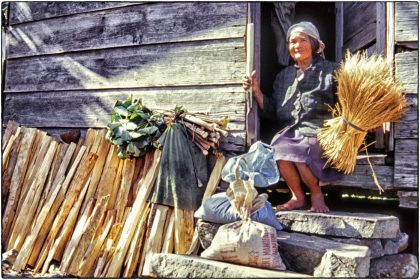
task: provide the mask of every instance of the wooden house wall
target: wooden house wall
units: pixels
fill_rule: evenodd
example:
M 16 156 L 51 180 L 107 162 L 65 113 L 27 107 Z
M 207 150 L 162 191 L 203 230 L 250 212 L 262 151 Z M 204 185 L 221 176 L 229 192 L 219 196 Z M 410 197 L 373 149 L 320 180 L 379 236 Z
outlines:
M 395 32 L 394 36 L 395 40 L 395 74 L 398 79 L 403 82 L 407 99 L 409 102 L 409 108 L 407 114 L 399 121 L 395 123 L 395 151 L 394 182 L 395 188 L 401 189 L 407 191 L 414 191 L 417 198 L 418 184 L 418 73 L 418 58 L 419 54 L 418 47 L 418 28 L 419 6 L 418 2 L 393 2 L 395 13 Z M 408 196 L 403 192 L 399 192 L 400 196 Z
M 143 99 L 145 105 L 152 108 L 172 109 L 178 104 L 193 112 L 206 112 L 215 117 L 229 116 L 229 136 L 222 140 L 222 147 L 228 150 L 241 151 L 245 150 L 245 123 L 246 103 L 241 81 L 245 73 L 246 61 L 244 36 L 246 31 L 247 4 L 238 2 L 220 3 L 179 2 L 175 3 L 135 2 L 11 2 L 9 25 L 7 29 L 7 55 L 4 93 L 3 124 L 12 119 L 25 126 L 43 128 L 53 134 L 71 128 L 105 127 L 110 118 L 112 105 L 116 100 L 125 98 L 132 94 Z

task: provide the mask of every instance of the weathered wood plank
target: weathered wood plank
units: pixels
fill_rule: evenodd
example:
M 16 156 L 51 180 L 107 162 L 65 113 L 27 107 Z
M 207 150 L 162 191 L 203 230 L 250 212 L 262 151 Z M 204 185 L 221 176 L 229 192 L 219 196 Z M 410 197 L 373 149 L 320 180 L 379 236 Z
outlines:
M 10 2 L 10 17 L 9 24 L 15 24 L 57 17 L 70 15 L 85 12 L 95 11 L 117 7 L 132 5 L 138 3 L 132 2 L 99 2 L 95 1 L 87 2 L 61 2 Z
M 399 191 L 397 192 L 399 199 L 399 207 L 408 208 L 418 208 L 418 191 L 409 192 L 407 191 Z
M 92 128 L 105 127 L 110 120 L 112 111 L 112 107 L 116 100 L 125 99 L 131 95 L 136 98 L 142 98 L 144 104 L 150 108 L 173 109 L 177 103 L 191 112 L 208 112 L 210 117 L 217 118 L 229 116 L 231 123 L 245 121 L 245 94 L 240 86 L 230 86 L 228 87 L 214 87 L 146 89 L 113 91 L 95 91 L 53 92 L 44 93 L 40 92 L 13 94 L 7 94 L 5 99 L 4 114 L 4 120 L 16 120 L 25 126 L 38 127 L 63 127 Z M 227 129 L 245 129 L 236 127 L 231 124 Z
M 397 42 L 414 41 L 418 41 L 419 11 L 419 2 L 411 2 L 405 1 L 403 2 L 395 2 L 395 39 Z
M 61 55 L 43 56 L 9 60 L 7 64 L 5 91 L 10 92 L 89 89 L 130 88 L 195 85 L 221 85 L 239 83 L 245 73 L 245 60 L 243 39 L 234 39 L 153 45 L 125 48 L 117 48 Z
M 419 50 L 414 50 L 416 51 L 411 51 L 403 52 L 395 54 L 395 72 L 396 78 L 404 84 L 405 88 L 405 93 L 410 94 L 418 94 L 418 62 Z
M 395 188 L 405 188 L 418 189 L 418 139 L 396 139 L 395 142 L 395 151 L 394 180 Z
M 343 28 L 344 36 L 343 40 L 344 44 L 343 48 L 345 49 L 349 48 L 352 52 L 365 46 L 369 43 L 375 40 L 376 36 L 376 2 L 344 2 L 344 11 L 343 16 L 344 24 Z
M 371 170 L 369 165 L 356 165 L 354 173 L 350 175 L 345 175 L 341 180 L 333 182 L 331 185 L 334 186 L 338 186 L 355 187 L 364 189 L 379 190 L 374 183 Z M 376 166 L 372 166 L 378 178 L 379 182 L 383 189 L 393 189 L 393 166 Z
M 418 138 L 418 95 L 406 95 L 406 99 L 409 105 L 408 109 L 405 115 L 399 120 L 394 123 L 394 137 L 399 139 L 404 138 Z
M 234 38 L 240 38 L 244 36 L 246 20 L 246 4 L 237 2 L 225 3 L 216 2 L 200 3 L 188 2 L 186 3 L 156 3 L 152 5 L 141 5 L 125 7 L 92 13 L 81 14 L 70 17 L 62 17 L 54 19 L 10 27 L 7 34 L 9 39 L 8 58 L 23 57 L 33 55 L 62 53 L 73 51 L 100 49 L 127 46 L 134 46 L 174 42 Z

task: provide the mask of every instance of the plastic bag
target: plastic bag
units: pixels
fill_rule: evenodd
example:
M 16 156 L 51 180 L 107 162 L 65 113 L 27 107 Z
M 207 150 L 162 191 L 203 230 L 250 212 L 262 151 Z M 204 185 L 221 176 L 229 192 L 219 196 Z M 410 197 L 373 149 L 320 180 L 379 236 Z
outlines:
M 245 180 L 254 179 L 254 185 L 258 187 L 265 187 L 277 183 L 279 179 L 279 173 L 277 165 L 273 157 L 273 147 L 259 141 L 250 146 L 248 153 L 235 157 L 229 159 L 222 171 L 222 180 L 230 183 L 235 181 L 235 176 L 234 169 L 239 160 L 240 165 L 240 179 Z M 239 159 L 244 158 L 243 162 Z

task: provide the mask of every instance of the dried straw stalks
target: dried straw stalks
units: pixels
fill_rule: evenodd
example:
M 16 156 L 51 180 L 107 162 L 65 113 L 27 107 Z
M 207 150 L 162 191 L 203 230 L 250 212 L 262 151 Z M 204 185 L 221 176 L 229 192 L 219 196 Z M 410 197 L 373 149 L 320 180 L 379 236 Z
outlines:
M 324 122 L 324 126 L 318 136 L 320 143 L 328 162 L 344 173 L 349 174 L 353 172 L 356 164 L 356 158 L 360 148 L 364 143 L 365 137 L 368 131 L 378 127 L 385 122 L 397 121 L 405 112 L 407 104 L 402 92 L 403 88 L 402 84 L 394 79 L 392 74 L 390 65 L 386 62 L 384 58 L 378 55 L 367 56 L 365 52 L 361 53 L 359 52 L 353 55 L 348 51 L 345 58 L 336 74 L 336 79 L 338 83 L 338 89 L 337 93 L 339 101 L 333 110 L 333 118 Z

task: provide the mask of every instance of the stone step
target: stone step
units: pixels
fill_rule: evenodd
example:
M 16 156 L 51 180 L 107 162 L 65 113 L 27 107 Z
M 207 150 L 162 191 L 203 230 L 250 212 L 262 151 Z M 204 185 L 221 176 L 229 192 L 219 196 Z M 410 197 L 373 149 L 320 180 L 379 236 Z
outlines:
M 386 256 L 379 258 L 371 260 L 370 271 L 369 278 L 393 278 L 397 279 L 406 278 L 411 278 L 418 279 L 419 275 L 418 266 L 418 260 L 416 256 L 411 254 L 398 254 L 394 255 Z
M 327 238 L 341 243 L 359 245 L 366 246 L 370 248 L 371 254 L 371 258 L 375 258 L 380 257 L 387 255 L 393 255 L 401 252 L 405 250 L 408 246 L 408 235 L 405 233 L 401 233 L 397 238 L 389 239 L 360 239 L 354 238 L 332 237 L 327 237 Z
M 295 210 L 291 211 L 278 211 L 276 215 L 279 221 L 284 225 L 286 230 L 304 233 L 322 235 L 328 235 L 338 237 L 363 238 L 396 238 L 400 235 L 399 220 L 397 217 L 379 214 L 367 213 L 355 213 L 332 211 L 328 213 L 315 213 L 304 210 Z
M 205 259 L 195 256 L 191 256 L 171 254 L 154 254 L 150 261 L 152 275 L 158 278 L 230 278 L 309 278 L 312 276 L 289 271 L 277 271 L 257 268 L 223 262 Z
M 302 273 L 314 275 L 316 277 L 365 277 L 369 275 L 370 251 L 368 247 L 364 246 L 349 244 L 345 244 L 316 236 L 312 236 L 299 233 L 279 232 L 278 236 L 279 252 L 288 269 Z
M 279 252 L 286 265 L 287 269 L 301 273 L 313 275 L 319 277 L 366 277 L 369 272 L 369 247 L 363 246 L 341 243 L 317 236 L 312 236 L 299 233 L 291 233 L 280 231 L 278 235 Z M 197 224 L 200 241 L 204 248 L 210 246 L 212 240 L 218 229 L 221 225 L 206 222 L 199 220 Z

